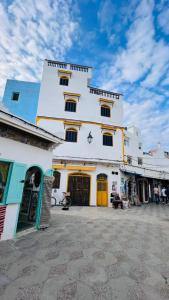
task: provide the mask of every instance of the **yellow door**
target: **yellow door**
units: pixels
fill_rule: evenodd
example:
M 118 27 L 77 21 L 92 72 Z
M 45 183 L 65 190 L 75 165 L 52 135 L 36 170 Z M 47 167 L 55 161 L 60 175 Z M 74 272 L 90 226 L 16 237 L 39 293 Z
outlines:
M 97 181 L 97 206 L 103 206 L 107 207 L 108 205 L 108 187 L 107 176 L 104 174 L 100 174 L 99 176 L 98 174 Z

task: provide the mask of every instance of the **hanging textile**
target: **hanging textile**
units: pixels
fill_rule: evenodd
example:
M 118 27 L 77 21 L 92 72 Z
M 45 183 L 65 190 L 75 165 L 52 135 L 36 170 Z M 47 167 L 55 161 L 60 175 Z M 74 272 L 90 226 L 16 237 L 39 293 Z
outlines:
M 44 176 L 43 190 L 42 203 L 41 211 L 40 222 L 40 228 L 43 229 L 49 227 L 50 217 L 51 199 L 52 189 L 53 181 L 53 177 L 49 176 Z

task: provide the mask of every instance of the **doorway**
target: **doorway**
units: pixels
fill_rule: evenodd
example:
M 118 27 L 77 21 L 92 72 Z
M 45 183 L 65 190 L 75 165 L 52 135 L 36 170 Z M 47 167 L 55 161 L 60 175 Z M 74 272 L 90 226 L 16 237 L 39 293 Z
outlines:
M 74 174 L 70 174 L 68 178 L 68 187 L 67 191 L 70 192 L 71 202 L 72 205 L 81 206 L 89 206 L 90 200 L 90 176 L 86 174 L 81 174 L 78 173 Z
M 40 203 L 40 192 L 42 177 L 42 172 L 40 168 L 35 166 L 28 169 L 26 173 L 24 184 L 24 186 L 22 200 L 20 207 L 19 215 L 18 220 L 17 231 L 19 231 L 27 229 L 36 225 L 37 219 L 38 210 Z
M 105 174 L 100 174 L 98 175 L 97 176 L 97 206 L 102 206 L 107 207 L 108 205 L 108 184 L 107 175 Z

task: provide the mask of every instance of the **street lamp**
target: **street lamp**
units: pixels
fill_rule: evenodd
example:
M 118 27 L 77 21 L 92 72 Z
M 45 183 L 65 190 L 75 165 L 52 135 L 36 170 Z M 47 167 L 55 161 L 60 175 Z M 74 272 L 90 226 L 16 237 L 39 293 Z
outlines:
M 91 136 L 91 131 L 90 131 L 88 136 L 87 139 L 89 144 L 92 142 L 93 138 L 92 134 Z

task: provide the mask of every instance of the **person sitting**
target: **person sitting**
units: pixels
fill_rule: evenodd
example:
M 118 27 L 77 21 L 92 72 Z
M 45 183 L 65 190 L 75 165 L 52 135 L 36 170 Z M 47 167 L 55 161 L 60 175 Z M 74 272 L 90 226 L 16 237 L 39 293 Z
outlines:
M 122 210 L 123 208 L 123 203 L 120 198 L 119 194 L 115 194 L 114 197 L 114 199 L 112 203 L 112 206 L 116 209 L 120 206 Z
M 127 209 L 130 208 L 130 203 L 128 199 L 126 198 L 128 197 L 124 197 L 122 203 L 123 201 L 123 209 Z

